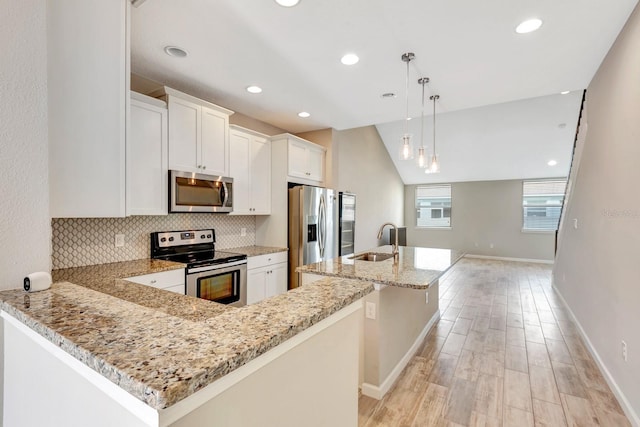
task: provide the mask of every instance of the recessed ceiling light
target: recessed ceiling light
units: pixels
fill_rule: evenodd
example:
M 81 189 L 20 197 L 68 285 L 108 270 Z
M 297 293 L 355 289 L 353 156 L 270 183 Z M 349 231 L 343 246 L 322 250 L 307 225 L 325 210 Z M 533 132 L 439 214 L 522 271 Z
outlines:
M 310 113 L 306 112 L 303 111 L 303 112 L 298 113 L 298 116 L 302 118 L 306 118 L 310 117 Z
M 347 65 L 353 65 L 359 62 L 359 58 L 356 54 L 350 53 L 349 54 L 345 54 L 341 59 L 342 64 Z
M 529 33 L 538 30 L 541 26 L 543 21 L 537 18 L 533 18 L 522 22 L 516 28 L 516 32 L 520 34 Z
M 174 57 L 183 58 L 187 56 L 188 55 L 187 51 L 179 47 L 173 46 L 166 46 L 164 49 L 165 53 L 170 56 Z
M 275 0 L 278 5 L 285 7 L 292 7 L 298 4 L 300 0 Z
M 569 91 L 564 91 L 560 92 L 561 95 L 565 95 L 571 92 Z
M 380 96 L 383 98 L 395 98 L 397 94 L 389 92 L 388 93 L 384 93 Z
M 546 163 L 550 166 L 554 166 L 557 165 L 557 161 L 555 160 L 551 160 Z
M 246 88 L 247 92 L 254 94 L 257 94 L 262 92 L 262 88 L 258 87 L 259 86 L 251 85 L 253 86 L 249 86 Z

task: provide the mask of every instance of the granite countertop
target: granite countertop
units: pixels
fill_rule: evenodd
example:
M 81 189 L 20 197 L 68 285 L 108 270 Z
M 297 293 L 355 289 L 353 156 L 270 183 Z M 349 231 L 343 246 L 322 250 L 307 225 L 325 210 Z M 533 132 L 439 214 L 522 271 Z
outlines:
M 321 262 L 298 267 L 297 272 L 336 277 L 373 281 L 378 284 L 417 289 L 426 289 L 433 283 L 463 256 L 464 252 L 453 250 L 443 249 L 400 246 L 397 264 L 392 258 L 375 262 L 352 259 L 353 255 L 344 256 Z M 392 245 L 386 245 L 365 252 L 385 253 L 392 254 Z
M 185 267 L 181 264 L 160 261 L 142 260 L 53 271 L 57 282 L 48 290 L 31 293 L 19 289 L 0 292 L 1 309 L 5 311 L 92 369 L 155 409 L 167 408 L 373 291 L 373 284 L 355 280 L 327 278 L 249 306 L 235 308 L 126 281 L 121 278 Z
M 288 251 L 288 248 L 273 247 L 263 246 L 245 246 L 241 247 L 238 247 L 226 249 L 221 249 L 221 251 L 238 253 L 245 254 L 249 257 L 257 256 L 279 252 Z

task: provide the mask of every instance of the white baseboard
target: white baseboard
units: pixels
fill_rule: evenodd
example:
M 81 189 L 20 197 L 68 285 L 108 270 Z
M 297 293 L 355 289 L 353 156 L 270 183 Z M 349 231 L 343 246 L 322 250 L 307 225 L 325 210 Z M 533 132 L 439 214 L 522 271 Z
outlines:
M 556 293 L 569 313 L 574 322 L 577 327 L 580 334 L 588 349 L 602 373 L 609 386 L 618 400 L 623 410 L 633 426 L 636 427 L 640 427 L 640 416 L 635 411 L 629 401 L 624 394 L 602 360 L 582 326 L 569 306 L 558 288 L 553 283 L 553 288 Z
M 535 263 L 543 264 L 547 264 L 554 265 L 554 260 L 531 259 L 525 258 L 521 258 L 503 257 L 482 255 L 470 254 L 465 254 L 465 257 L 471 258 L 482 259 L 497 260 L 518 262 Z
M 394 384 L 404 369 L 409 363 L 416 352 L 435 323 L 440 319 L 440 310 L 438 310 L 427 323 L 412 345 L 383 382 L 378 386 L 364 382 L 361 387 L 361 391 L 363 395 L 379 400 L 381 400 Z

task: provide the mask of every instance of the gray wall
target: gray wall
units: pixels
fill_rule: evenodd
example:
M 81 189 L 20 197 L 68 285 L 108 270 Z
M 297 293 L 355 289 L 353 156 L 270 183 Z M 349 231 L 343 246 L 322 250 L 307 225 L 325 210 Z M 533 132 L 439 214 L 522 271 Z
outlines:
M 358 252 L 377 247 L 381 243 L 376 239 L 377 232 L 381 224 L 389 221 L 401 226 L 403 222 L 403 211 L 404 185 L 375 127 L 369 126 L 334 132 L 333 165 L 335 182 L 334 187 L 341 191 L 348 191 L 356 194 L 356 218 L 355 251 Z
M 478 255 L 553 261 L 555 233 L 522 232 L 522 180 L 495 181 L 460 182 L 452 184 L 452 208 L 451 229 L 416 228 L 415 185 L 405 186 L 405 223 L 407 227 L 407 245 L 456 249 Z
M 637 329 L 640 324 L 640 262 L 640 200 L 638 186 L 640 175 L 638 164 L 640 156 L 640 6 L 633 13 L 587 89 L 587 115 L 580 130 L 581 152 L 579 170 L 571 177 L 572 187 L 559 238 L 559 250 L 554 269 L 554 284 L 563 296 L 574 314 L 614 385 L 633 409 L 636 425 L 640 425 L 640 336 Z M 621 355 L 621 340 L 626 340 L 629 351 L 628 361 L 624 362 Z M 573 218 L 578 219 L 578 229 L 573 228 Z

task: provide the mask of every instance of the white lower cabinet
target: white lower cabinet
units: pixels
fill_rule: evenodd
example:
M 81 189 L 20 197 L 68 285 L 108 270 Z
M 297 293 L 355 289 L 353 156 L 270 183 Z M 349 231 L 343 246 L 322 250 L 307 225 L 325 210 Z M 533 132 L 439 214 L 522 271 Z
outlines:
M 287 292 L 288 286 L 288 271 L 287 267 L 288 263 L 288 253 L 285 251 L 276 253 L 252 257 L 248 257 L 247 274 L 247 304 L 256 303 L 266 298 Z
M 132 282 L 165 290 L 185 295 L 185 274 L 184 269 L 176 269 L 178 270 L 173 270 L 132 277 L 124 279 Z

